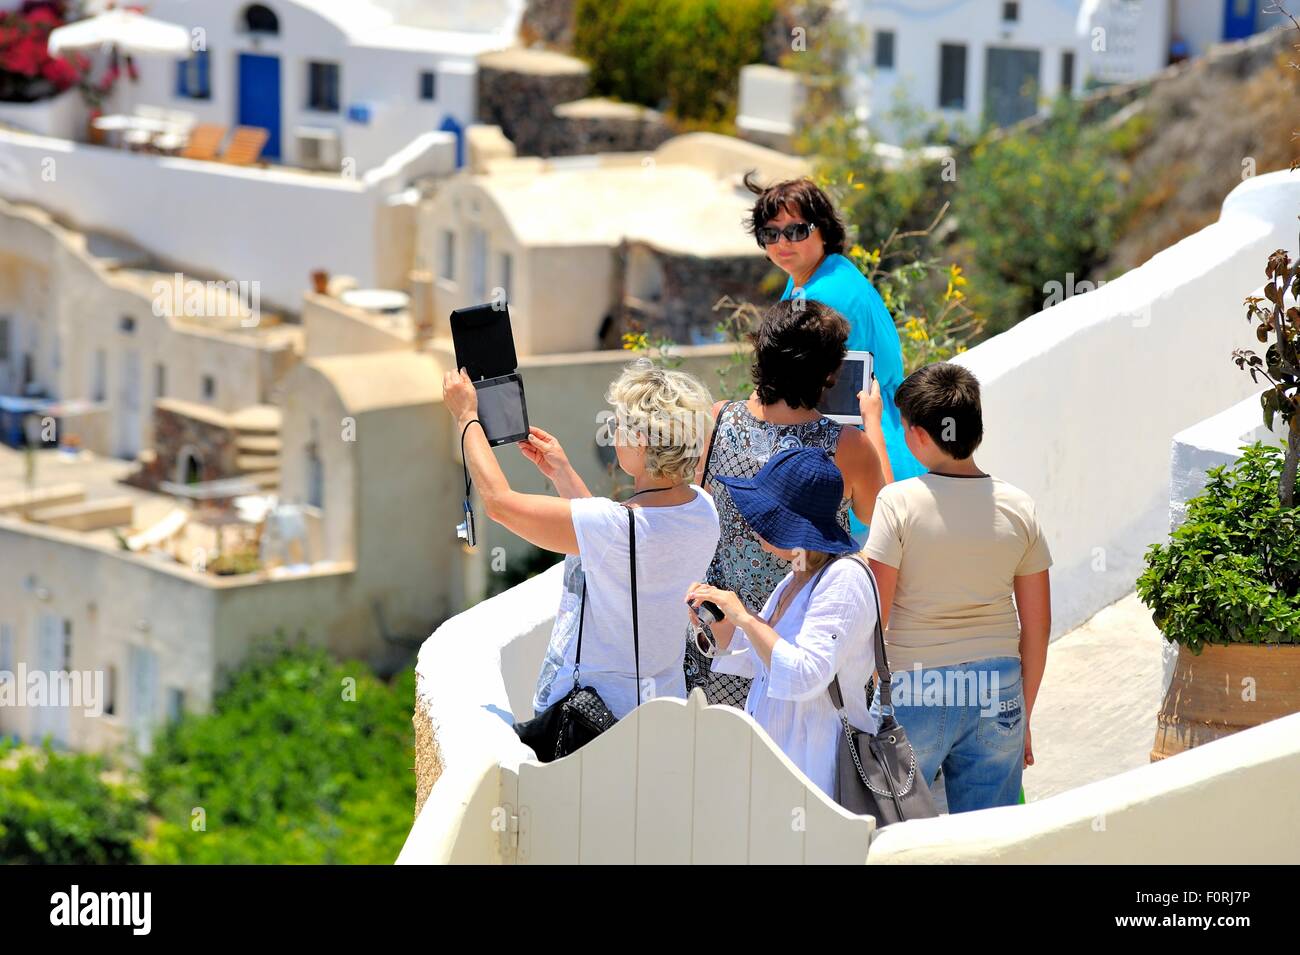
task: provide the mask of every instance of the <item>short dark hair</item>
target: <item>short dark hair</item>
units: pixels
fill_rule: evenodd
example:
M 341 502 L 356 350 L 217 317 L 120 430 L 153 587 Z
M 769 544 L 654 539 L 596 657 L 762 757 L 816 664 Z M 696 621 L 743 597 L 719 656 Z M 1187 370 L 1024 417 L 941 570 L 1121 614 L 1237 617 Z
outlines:
M 830 197 L 810 179 L 804 178 L 781 181 L 766 187 L 758 185 L 755 172 L 751 170 L 744 177 L 744 185 L 758 198 L 744 223 L 746 231 L 757 238 L 757 231 L 785 210 L 796 210 L 803 219 L 816 225 L 827 254 L 843 254 L 846 238 L 846 228 Z
M 938 362 L 919 369 L 906 378 L 896 391 L 895 402 L 904 423 L 922 427 L 944 452 L 957 459 L 969 458 L 982 443 L 983 429 L 979 380 L 965 367 L 948 362 Z
M 849 329 L 848 321 L 836 311 L 822 303 L 800 296 L 776 303 L 767 313 L 759 329 L 753 334 L 754 354 L 752 372 L 758 398 L 764 405 L 783 400 L 792 408 L 816 408 L 827 386 L 833 382 L 845 355 Z

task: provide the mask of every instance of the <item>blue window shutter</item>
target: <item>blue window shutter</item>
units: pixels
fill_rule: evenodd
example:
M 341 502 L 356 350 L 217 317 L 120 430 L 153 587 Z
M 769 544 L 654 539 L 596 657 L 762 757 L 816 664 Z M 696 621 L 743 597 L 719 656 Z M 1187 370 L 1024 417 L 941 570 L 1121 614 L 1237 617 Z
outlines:
M 187 65 L 187 60 L 180 58 L 177 62 L 177 72 L 176 95 L 181 98 L 188 98 L 189 94 L 188 86 Z
M 197 60 L 198 86 L 197 95 L 201 98 L 206 99 L 210 97 L 209 67 L 210 60 L 209 52 L 205 50 L 196 53 Z

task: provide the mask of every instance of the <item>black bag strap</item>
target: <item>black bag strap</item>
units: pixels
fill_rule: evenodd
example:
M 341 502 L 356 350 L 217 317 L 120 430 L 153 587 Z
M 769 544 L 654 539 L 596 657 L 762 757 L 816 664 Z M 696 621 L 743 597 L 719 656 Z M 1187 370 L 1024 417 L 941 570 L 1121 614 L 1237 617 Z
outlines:
M 636 656 L 636 666 L 638 693 L 638 704 L 640 695 L 639 666 L 639 636 L 637 624 L 637 597 L 635 567 L 635 530 L 631 510 L 624 505 L 629 514 L 629 540 L 632 563 L 631 573 L 632 600 L 634 639 L 634 652 Z M 575 688 L 579 686 L 579 673 L 587 591 L 586 572 L 584 567 L 583 587 L 580 601 L 579 624 L 575 655 L 574 684 Z M 642 491 L 630 496 L 634 497 L 648 491 Z
M 714 420 L 714 427 L 709 440 L 709 446 L 706 453 L 704 465 L 700 478 L 701 486 L 707 481 L 708 477 L 709 468 L 716 443 L 717 433 L 718 427 L 726 411 L 735 401 L 726 401 L 719 410 L 717 415 Z
M 574 680 L 574 684 L 575 688 L 579 686 L 579 671 L 582 646 L 583 628 L 585 617 L 585 608 L 587 588 L 586 583 L 586 572 L 584 568 L 583 574 L 584 574 L 580 606 L 579 624 L 575 657 Z
M 882 712 L 892 711 L 891 678 L 883 632 L 881 603 L 877 585 L 869 567 L 855 554 L 838 556 L 827 563 L 814 579 L 812 585 L 814 589 L 821 578 L 836 560 L 847 559 L 861 567 L 866 573 L 871 586 L 877 612 L 875 622 L 874 633 L 876 673 L 879 681 L 881 698 Z M 828 693 L 834 706 L 840 711 L 844 708 L 844 698 L 837 673 L 828 687 Z M 868 697 L 868 707 L 871 701 Z
M 639 673 L 639 632 L 638 609 L 638 595 L 636 571 L 636 539 L 634 509 L 625 505 L 628 514 L 629 534 L 630 573 L 634 654 L 636 681 L 636 706 L 641 704 L 641 685 Z

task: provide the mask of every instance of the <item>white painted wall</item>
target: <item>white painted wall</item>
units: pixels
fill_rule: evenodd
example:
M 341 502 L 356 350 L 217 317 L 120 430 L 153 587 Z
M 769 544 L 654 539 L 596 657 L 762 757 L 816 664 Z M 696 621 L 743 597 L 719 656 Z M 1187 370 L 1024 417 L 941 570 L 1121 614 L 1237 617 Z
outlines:
M 1167 864 L 1292 863 L 1300 854 L 1300 796 L 1292 782 L 1300 768 L 1300 713 L 1258 726 L 1150 765 L 1023 806 L 997 808 L 904 823 L 881 830 L 869 849 L 870 864 L 1043 863 Z M 1209 806 L 1226 807 L 1207 825 L 1206 814 Z
M 33 203 L 85 229 L 121 235 L 177 267 L 226 279 L 260 282 L 263 303 L 294 312 L 315 268 L 355 276 L 363 287 L 374 284 L 387 267 L 379 261 L 384 249 L 384 201 L 417 176 L 451 171 L 454 145 L 448 133 L 426 132 L 380 166 L 357 178 L 299 173 L 291 170 L 247 168 L 136 153 L 0 130 L 0 198 Z
M 1279 419 L 1275 419 L 1274 428 L 1270 430 L 1264 426 L 1258 393 L 1174 435 L 1172 445 L 1170 472 L 1169 526 L 1171 531 L 1185 522 L 1187 501 L 1205 490 L 1208 469 L 1215 467 L 1231 465 L 1239 459 L 1241 447 L 1260 442 L 1276 444 L 1286 440 L 1284 426 Z
M 1187 5 L 1188 0 L 1142 0 L 1138 4 L 1123 0 L 1096 0 L 1084 14 L 1086 18 L 1085 53 L 1088 71 L 1096 81 L 1104 83 L 1126 83 L 1141 80 L 1158 72 L 1168 64 L 1170 39 L 1171 1 L 1174 9 Z M 1221 7 L 1224 0 L 1211 0 L 1220 4 L 1219 25 L 1222 25 Z M 1205 51 L 1197 48 L 1197 55 Z
M 7 124 L 21 130 L 47 136 L 63 138 L 77 138 L 84 134 L 88 113 L 77 90 L 71 89 L 53 98 L 32 103 L 0 103 L 0 125 Z
M 1246 181 L 1227 196 L 1220 220 L 1096 291 L 1074 296 L 968 351 L 957 360 L 975 372 L 982 382 L 986 439 L 977 456 L 983 467 L 1025 490 L 1034 498 L 1053 553 L 1054 633 L 1061 634 L 1132 590 L 1146 547 L 1168 533 L 1169 443 L 1174 434 L 1258 390 L 1231 362 L 1231 349 L 1257 344 L 1244 317 L 1241 301 L 1256 288 L 1268 253 L 1283 246 L 1295 253 L 1294 211 L 1300 204 L 1300 175 L 1281 171 Z

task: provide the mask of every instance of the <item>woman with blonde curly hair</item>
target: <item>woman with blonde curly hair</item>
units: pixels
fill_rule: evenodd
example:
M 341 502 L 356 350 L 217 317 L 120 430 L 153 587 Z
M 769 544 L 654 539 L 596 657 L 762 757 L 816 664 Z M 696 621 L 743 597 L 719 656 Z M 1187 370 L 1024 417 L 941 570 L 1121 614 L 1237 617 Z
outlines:
M 614 446 L 620 468 L 633 479 L 635 492 L 626 504 L 592 495 L 555 438 L 536 426 L 520 450 L 552 483 L 561 497 L 512 491 L 476 419 L 477 395 L 465 372 L 445 374 L 443 399 L 464 437 L 464 456 L 489 518 L 542 549 L 566 555 L 562 599 L 535 693 L 534 708 L 539 714 L 575 687 L 577 645 L 581 636 L 580 685 L 593 687 L 618 719 L 642 702 L 657 696 L 685 697 L 682 632 L 688 620 L 681 596 L 692 581 L 702 579 L 719 539 L 718 516 L 711 497 L 692 482 L 709 426 L 711 397 L 707 389 L 690 375 L 658 368 L 643 358 L 625 369 L 607 390 L 611 407 L 597 439 Z M 629 519 L 635 524 L 639 660 L 633 649 Z

